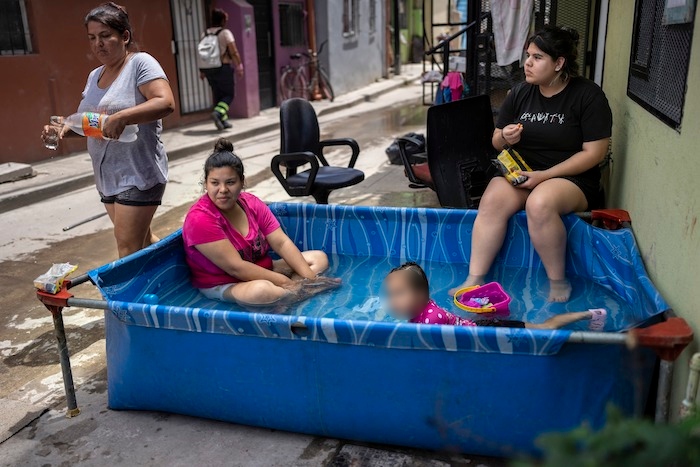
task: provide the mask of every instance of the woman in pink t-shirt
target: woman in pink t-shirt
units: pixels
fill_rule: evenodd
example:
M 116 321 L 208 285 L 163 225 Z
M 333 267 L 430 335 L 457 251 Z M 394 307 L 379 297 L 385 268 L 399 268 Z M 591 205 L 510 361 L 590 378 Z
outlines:
M 217 141 L 213 154 L 209 156 L 204 167 L 204 183 L 206 192 L 190 209 L 184 222 L 183 235 L 186 259 L 191 271 L 191 281 L 207 298 L 225 301 L 231 301 L 249 305 L 269 305 L 284 299 L 288 302 L 301 300 L 313 294 L 339 286 L 340 280 L 319 276 L 328 266 L 328 258 L 323 251 L 300 251 L 283 231 L 279 223 L 266 204 L 252 194 L 243 192 L 244 180 L 243 163 L 233 152 L 233 144 L 222 138 Z M 271 248 L 283 259 L 274 262 L 268 254 Z

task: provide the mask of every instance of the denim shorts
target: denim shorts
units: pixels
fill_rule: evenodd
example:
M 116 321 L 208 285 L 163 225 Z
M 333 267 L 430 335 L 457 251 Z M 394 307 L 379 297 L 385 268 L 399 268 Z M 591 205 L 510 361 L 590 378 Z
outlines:
M 162 199 L 166 184 L 158 184 L 153 187 L 142 191 L 135 187 L 132 187 L 122 192 L 112 196 L 106 196 L 101 193 L 100 192 L 101 202 L 105 204 L 119 204 L 131 206 L 157 206 L 161 205 Z

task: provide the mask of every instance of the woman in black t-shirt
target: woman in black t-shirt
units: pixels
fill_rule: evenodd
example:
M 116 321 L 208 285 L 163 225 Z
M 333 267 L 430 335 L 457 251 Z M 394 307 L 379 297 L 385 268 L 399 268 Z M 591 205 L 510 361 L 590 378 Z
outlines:
M 516 149 L 531 168 L 532 172 L 520 172 L 529 179 L 515 188 L 504 177 L 496 177 L 490 183 L 481 200 L 473 231 L 469 276 L 464 285 L 481 285 L 504 241 L 509 218 L 524 207 L 526 211 L 531 240 L 543 263 L 550 282 L 549 301 L 565 302 L 570 298 L 571 287 L 565 275 L 566 231 L 560 215 L 590 209 L 600 190 L 600 172 L 598 166 L 607 153 L 613 117 L 604 93 L 595 83 L 578 76 L 577 53 L 578 34 L 574 30 L 557 27 L 547 27 L 527 40 L 526 81 L 514 87 L 503 103 L 492 139 L 493 146 L 499 150 L 508 144 Z

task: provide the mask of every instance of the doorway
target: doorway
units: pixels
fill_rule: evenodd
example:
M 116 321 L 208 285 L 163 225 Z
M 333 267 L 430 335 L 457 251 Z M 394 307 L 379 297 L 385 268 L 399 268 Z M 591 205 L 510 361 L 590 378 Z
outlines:
M 206 17 L 204 5 L 201 0 L 171 0 L 171 7 L 173 26 L 173 50 L 176 60 L 181 115 L 209 109 L 212 104 L 211 91 L 206 81 L 200 80 L 197 64 L 197 46 L 202 34 L 206 27 Z
M 275 46 L 274 42 L 272 2 L 268 0 L 248 0 L 248 2 L 254 9 L 258 66 L 259 94 L 260 98 L 260 108 L 264 109 L 276 106 L 277 102 L 276 81 L 276 75 L 274 57 L 274 52 Z

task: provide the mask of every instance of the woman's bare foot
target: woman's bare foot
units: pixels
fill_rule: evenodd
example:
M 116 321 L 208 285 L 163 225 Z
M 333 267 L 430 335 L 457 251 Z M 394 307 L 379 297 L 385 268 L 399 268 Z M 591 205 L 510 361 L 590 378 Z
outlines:
M 464 288 L 481 285 L 485 284 L 485 275 L 474 275 L 470 274 L 467 278 L 464 283 L 463 283 L 457 287 L 453 288 L 448 291 L 449 295 L 454 296 L 457 291 Z
M 593 331 L 603 331 L 604 329 L 607 317 L 607 309 L 598 308 L 600 309 L 591 309 L 587 312 L 591 314 L 591 322 L 589 325 L 589 329 Z
M 569 299 L 572 291 L 572 287 L 567 279 L 557 280 L 550 280 L 550 291 L 548 301 L 553 302 L 567 302 Z
M 294 281 L 289 287 L 284 287 L 289 292 L 285 297 L 281 299 L 281 303 L 287 305 L 300 302 L 320 293 L 340 287 L 342 281 L 338 278 L 334 278 L 319 276 L 312 279 L 305 279 Z

